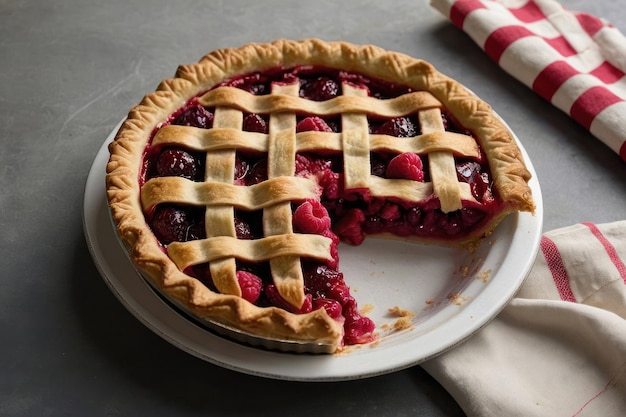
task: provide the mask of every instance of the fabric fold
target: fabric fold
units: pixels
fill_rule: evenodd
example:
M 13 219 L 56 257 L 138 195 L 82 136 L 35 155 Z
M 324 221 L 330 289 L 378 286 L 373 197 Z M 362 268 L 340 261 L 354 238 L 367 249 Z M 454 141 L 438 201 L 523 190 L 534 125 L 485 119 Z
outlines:
M 467 34 L 484 50 L 486 54 L 506 71 L 555 106 L 569 115 L 626 161 L 626 131 L 622 128 L 626 120 L 626 39 L 618 29 L 605 20 L 589 14 L 569 11 L 553 0 L 431 0 L 431 5 Z
M 494 320 L 464 343 L 422 365 L 456 400 L 468 416 L 625 416 L 626 410 L 626 221 L 599 225 L 583 223 L 546 233 L 542 238 L 539 255 L 527 279 L 516 296 Z

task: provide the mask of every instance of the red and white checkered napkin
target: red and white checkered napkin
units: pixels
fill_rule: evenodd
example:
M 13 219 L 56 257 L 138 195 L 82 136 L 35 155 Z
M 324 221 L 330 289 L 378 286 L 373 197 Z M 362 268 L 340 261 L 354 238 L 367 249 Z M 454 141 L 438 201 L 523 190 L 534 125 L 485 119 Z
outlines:
M 462 344 L 423 364 L 424 368 L 445 387 L 469 416 L 520 417 L 534 416 L 626 417 L 626 221 L 599 225 L 583 223 L 546 233 L 541 239 L 540 252 L 528 277 L 516 297 L 494 320 Z
M 554 0 L 431 0 L 431 5 L 464 31 L 496 62 L 506 71 L 574 119 L 626 160 L 626 39 L 620 31 L 604 20 L 588 14 L 568 11 Z

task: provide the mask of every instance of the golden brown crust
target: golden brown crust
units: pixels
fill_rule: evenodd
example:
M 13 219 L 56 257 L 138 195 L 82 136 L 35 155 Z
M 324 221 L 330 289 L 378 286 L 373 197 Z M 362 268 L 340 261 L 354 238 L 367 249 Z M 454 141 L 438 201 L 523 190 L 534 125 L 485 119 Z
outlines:
M 208 175 L 207 183 L 195 184 L 176 178 L 151 179 L 141 194 L 138 181 L 144 149 L 153 131 L 192 97 L 202 94 L 201 103 L 214 106 L 224 103 L 236 103 L 240 110 L 265 112 L 278 108 L 289 110 L 308 108 L 317 113 L 357 110 L 383 115 L 407 114 L 407 109 L 423 109 L 422 122 L 427 128 L 423 135 L 399 145 L 383 135 L 372 135 L 368 144 L 363 118 L 347 119 L 350 134 L 319 135 L 317 131 L 298 133 L 297 147 L 277 151 L 291 153 L 319 146 L 320 140 L 330 149 L 351 149 L 347 157 L 354 155 L 355 164 L 347 163 L 346 178 L 352 187 L 371 186 L 373 194 L 392 192 L 406 194 L 407 185 L 401 180 L 376 186 L 376 179 L 366 184 L 361 183 L 369 173 L 369 164 L 364 167 L 361 156 L 372 148 L 395 149 L 399 146 L 434 154 L 431 171 L 435 177 L 450 169 L 451 152 L 475 156 L 479 150 L 473 142 L 460 145 L 464 138 L 459 135 L 443 131 L 437 113 L 442 105 L 453 113 L 461 124 L 475 133 L 489 161 L 497 192 L 507 204 L 502 216 L 514 211 L 535 211 L 532 196 L 527 183 L 530 176 L 511 133 L 486 104 L 456 82 L 438 72 L 426 62 L 371 46 L 357 46 L 343 42 L 329 43 L 314 39 L 300 41 L 281 40 L 267 44 L 250 44 L 240 48 L 219 50 L 206 55 L 197 64 L 179 66 L 175 78 L 165 80 L 137 106 L 132 109 L 111 145 L 106 179 L 107 195 L 113 219 L 134 263 L 143 271 L 169 296 L 179 301 L 195 314 L 233 324 L 244 330 L 263 336 L 308 341 L 328 342 L 339 348 L 342 337 L 342 325 L 328 317 L 324 309 L 301 315 L 295 315 L 278 308 L 259 308 L 240 298 L 241 292 L 233 280 L 234 262 L 226 259 L 211 263 L 211 270 L 216 285 L 223 294 L 214 293 L 197 280 L 186 275 L 175 264 L 188 265 L 187 252 L 178 248 L 189 247 L 208 259 L 207 247 L 197 248 L 195 243 L 172 244 L 175 262 L 166 255 L 147 226 L 142 210 L 161 202 L 161 189 L 168 188 L 167 195 L 180 194 L 179 198 L 201 201 L 207 190 L 228 204 L 235 203 L 248 207 L 262 206 L 255 194 L 272 192 L 284 197 L 285 193 L 314 194 L 314 187 L 304 179 L 293 179 L 292 183 L 268 191 L 269 183 L 244 192 L 232 186 L 217 187 L 211 184 L 227 182 L 218 169 Z M 348 94 L 326 102 L 303 101 L 288 85 L 280 97 L 270 95 L 260 99 L 237 89 L 223 87 L 204 94 L 218 83 L 236 75 L 281 66 L 288 67 L 304 64 L 340 68 L 388 81 L 399 81 L 420 91 L 401 98 L 383 101 L 361 96 L 357 88 L 347 88 Z M 205 130 L 167 126 L 161 132 L 167 131 L 169 140 L 180 140 L 195 149 L 215 152 L 218 159 L 231 150 L 233 140 L 267 153 L 283 143 L 265 135 L 240 131 L 232 135 L 241 113 L 225 110 L 212 130 Z M 288 254 L 271 263 L 281 293 L 295 305 L 302 302 L 301 283 L 289 279 L 293 267 Z M 472 199 L 467 184 L 434 182 L 434 191 L 440 197 L 444 211 L 457 210 L 462 199 Z M 290 225 L 273 222 L 264 225 L 276 234 L 291 233 Z M 293 167 L 270 166 L 270 176 L 293 175 Z M 280 203 L 271 209 L 278 213 L 268 213 L 268 219 L 278 218 L 285 209 Z M 426 185 L 416 192 L 415 198 L 432 193 L 433 185 Z M 217 238 L 227 240 L 235 232 L 227 227 Z M 227 216 L 230 208 L 210 215 Z M 318 256 L 323 257 L 327 249 L 321 248 Z M 475 241 L 462 243 L 471 246 Z

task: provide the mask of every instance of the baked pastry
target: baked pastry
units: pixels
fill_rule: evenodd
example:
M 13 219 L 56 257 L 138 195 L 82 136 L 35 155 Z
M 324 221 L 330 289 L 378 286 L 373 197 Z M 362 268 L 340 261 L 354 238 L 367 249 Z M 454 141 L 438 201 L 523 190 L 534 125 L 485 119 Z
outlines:
M 113 220 L 133 262 L 169 297 L 194 315 L 266 338 L 331 344 L 333 350 L 375 340 L 375 325 L 360 312 L 339 268 L 338 242 L 359 245 L 368 234 L 474 249 L 508 213 L 535 210 L 528 182 L 530 175 L 512 135 L 487 104 L 422 60 L 374 47 L 311 40 L 284 41 L 213 51 L 195 64 L 180 66 L 174 79 L 167 79 L 131 111 L 111 145 L 105 185 Z

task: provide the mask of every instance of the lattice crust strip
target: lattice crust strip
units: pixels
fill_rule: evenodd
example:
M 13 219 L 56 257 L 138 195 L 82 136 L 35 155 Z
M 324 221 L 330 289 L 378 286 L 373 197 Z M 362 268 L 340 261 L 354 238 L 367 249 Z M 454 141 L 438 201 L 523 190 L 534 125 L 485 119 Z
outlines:
M 181 270 L 193 265 L 208 262 L 213 280 L 218 290 L 225 294 L 242 295 L 236 277 L 236 258 L 252 261 L 269 261 L 273 280 L 280 294 L 297 308 L 304 302 L 304 287 L 300 257 L 330 259 L 330 240 L 321 236 L 293 234 L 291 201 L 318 197 L 318 186 L 313 179 L 295 177 L 295 156 L 297 152 L 321 150 L 343 154 L 345 189 L 368 189 L 373 196 L 395 197 L 414 202 L 423 201 L 434 194 L 440 198 L 442 211 L 448 212 L 460 209 L 462 200 L 474 200 L 469 184 L 457 181 L 454 156 L 479 157 L 480 151 L 475 140 L 469 136 L 444 130 L 441 112 L 442 104 L 428 92 L 414 92 L 392 99 L 382 100 L 367 96 L 366 91 L 346 83 L 342 85 L 343 95 L 326 101 L 311 101 L 299 97 L 299 84 L 273 84 L 271 94 L 260 97 L 233 87 L 219 87 L 198 98 L 199 104 L 215 108 L 214 126 L 210 129 L 171 125 L 161 128 L 154 137 L 152 145 L 179 145 L 195 151 L 207 152 L 205 181 L 200 183 L 176 177 L 153 178 L 146 182 L 142 196 L 142 205 L 145 211 L 160 203 L 182 203 L 210 207 L 205 216 L 207 239 L 172 243 L 168 247 L 168 254 Z M 397 179 L 386 179 L 370 175 L 370 151 L 411 152 L 428 155 L 431 182 L 425 182 Z M 268 180 L 252 186 L 233 185 L 235 153 L 238 149 L 268 154 Z M 416 113 L 419 119 L 422 132 L 416 137 L 400 138 L 369 133 L 367 116 L 396 117 Z M 234 208 L 249 210 L 263 210 L 263 239 L 237 242 L 234 226 Z M 342 133 L 320 132 L 296 132 L 296 112 L 320 116 L 342 114 Z M 243 112 L 269 114 L 269 134 L 242 131 Z
M 353 99 L 351 94 L 338 96 L 332 99 L 324 101 L 313 101 L 303 98 L 286 94 L 274 94 L 258 96 L 234 87 L 220 87 L 206 93 L 198 99 L 199 103 L 206 107 L 232 106 L 249 113 L 265 114 L 295 111 L 301 113 L 321 115 L 329 115 L 350 113 L 371 114 L 376 114 L 381 117 L 390 118 L 402 116 L 413 112 L 418 109 L 441 107 L 441 102 L 428 92 L 420 91 L 412 92 L 392 99 L 382 100 L 362 94 L 358 100 Z M 353 90 L 349 84 L 344 82 L 343 86 Z
M 462 199 L 460 183 L 457 178 L 454 156 L 450 151 L 436 151 L 429 154 L 428 159 L 430 171 L 431 179 L 434 189 L 434 193 L 439 197 L 441 205 L 441 210 L 445 213 L 461 209 Z M 440 108 L 433 108 L 419 111 L 419 120 L 422 132 L 428 133 L 439 132 L 444 132 L 444 127 Z
M 158 131 L 153 141 L 154 145 L 166 144 L 171 145 L 179 145 L 195 151 L 209 151 L 237 149 L 267 153 L 269 144 L 269 135 L 255 132 L 247 132 L 236 129 L 215 128 L 207 129 L 186 126 L 168 125 Z M 437 151 L 448 151 L 460 156 L 479 158 L 479 149 L 476 141 L 463 134 L 435 130 L 428 133 L 423 133 L 417 136 L 401 140 L 387 135 L 369 134 L 369 148 L 373 151 L 385 150 L 398 153 L 413 152 L 420 154 L 426 154 Z M 314 151 L 322 149 L 332 152 L 342 152 L 342 133 L 306 131 L 296 133 L 296 148 L 298 152 Z
M 293 110 L 277 113 L 271 113 L 269 123 L 268 154 L 268 180 L 291 177 L 295 175 L 296 140 L 296 115 Z M 303 275 L 299 256 L 278 256 L 270 259 L 270 267 L 272 278 L 277 289 L 283 298 L 296 307 L 301 307 L 305 300 Z M 288 236 L 293 234 L 291 205 L 289 201 L 276 203 L 264 209 L 263 214 L 263 231 L 265 236 L 283 235 Z M 287 85 L 273 84 L 272 89 L 272 95 L 289 97 L 293 96 L 297 97 L 299 93 L 299 83 Z
M 273 178 L 263 182 L 247 187 L 213 181 L 200 183 L 179 177 L 161 177 L 152 179 L 145 184 L 144 190 L 149 192 L 142 194 L 142 204 L 146 209 L 160 203 L 184 203 L 199 206 L 215 206 L 228 205 L 247 210 L 259 210 L 280 202 L 291 200 L 301 200 L 313 198 L 317 196 L 318 185 L 310 179 L 298 177 Z
M 207 151 L 205 161 L 205 182 L 213 181 L 232 184 L 234 177 L 233 173 L 235 168 L 235 149 Z M 212 280 L 218 291 L 224 294 L 242 296 L 241 289 L 236 278 L 236 261 L 234 257 L 228 257 L 211 262 L 209 266 Z M 205 210 L 205 228 L 207 238 L 218 236 L 236 237 L 236 232 L 234 224 L 234 207 L 230 205 L 213 206 L 211 210 Z M 214 121 L 214 127 L 234 128 L 241 127 L 243 122 L 243 116 L 241 112 L 227 107 L 216 107 Z

